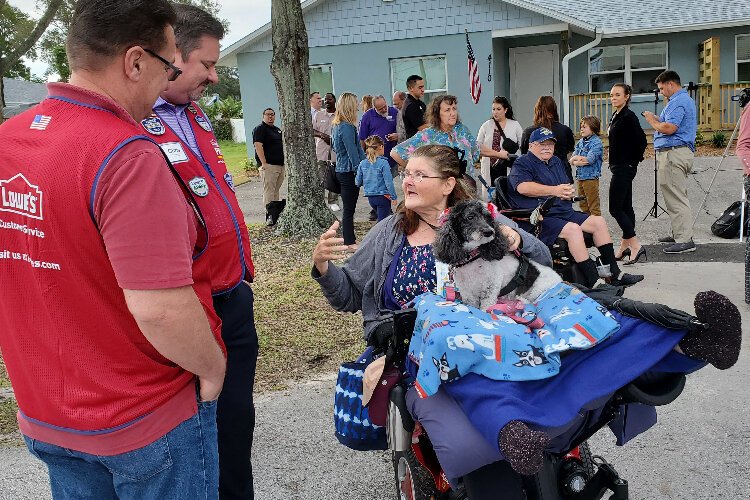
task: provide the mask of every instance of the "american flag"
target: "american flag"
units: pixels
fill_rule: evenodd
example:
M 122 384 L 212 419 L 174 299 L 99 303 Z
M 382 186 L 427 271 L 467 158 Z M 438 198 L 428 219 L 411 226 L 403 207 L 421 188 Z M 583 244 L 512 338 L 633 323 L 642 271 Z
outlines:
M 51 116 L 41 115 L 36 115 L 30 126 L 30 129 L 35 130 L 45 130 L 49 124 L 52 118 Z
M 468 31 L 466 31 L 466 35 L 468 58 L 468 69 L 470 88 L 472 99 L 476 105 L 479 101 L 482 90 L 478 67 L 471 44 L 469 38 Z

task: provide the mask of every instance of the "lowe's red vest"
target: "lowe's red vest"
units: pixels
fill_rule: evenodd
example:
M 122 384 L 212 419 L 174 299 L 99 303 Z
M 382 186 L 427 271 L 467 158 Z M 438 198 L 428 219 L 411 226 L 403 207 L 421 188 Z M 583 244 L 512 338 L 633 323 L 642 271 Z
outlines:
M 0 152 L 0 279 L 3 288 L 0 303 L 0 344 L 24 422 L 47 429 L 80 436 L 103 434 L 125 428 L 189 390 L 195 403 L 194 376 L 161 355 L 145 338 L 129 311 L 108 257 L 91 208 L 96 181 L 114 152 L 134 140 L 149 140 L 134 123 L 127 123 L 108 110 L 62 98 L 50 97 L 34 108 L 3 124 Z M 194 268 L 195 293 L 205 308 L 216 340 L 221 346 L 220 323 L 213 310 L 205 258 L 196 258 Z
M 156 114 L 142 121 L 143 128 L 160 146 L 192 193 L 204 216 L 209 234 L 209 245 L 205 253 L 211 264 L 211 276 L 212 288 L 215 295 L 231 290 L 243 279 L 252 280 L 254 273 L 249 237 L 243 214 L 236 197 L 232 177 L 228 171 L 220 148 L 209 121 L 196 103 L 192 102 L 185 110 L 191 129 L 203 158 L 199 156 Z

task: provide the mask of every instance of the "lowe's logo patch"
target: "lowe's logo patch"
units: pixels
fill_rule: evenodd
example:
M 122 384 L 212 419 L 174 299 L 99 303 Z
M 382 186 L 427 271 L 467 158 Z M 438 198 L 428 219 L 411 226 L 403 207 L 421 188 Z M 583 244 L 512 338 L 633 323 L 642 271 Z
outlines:
M 14 176 L 6 180 L 0 180 L 0 211 L 13 213 L 26 216 L 34 219 L 43 220 L 42 206 L 43 194 L 36 185 L 32 185 L 23 174 L 19 173 Z

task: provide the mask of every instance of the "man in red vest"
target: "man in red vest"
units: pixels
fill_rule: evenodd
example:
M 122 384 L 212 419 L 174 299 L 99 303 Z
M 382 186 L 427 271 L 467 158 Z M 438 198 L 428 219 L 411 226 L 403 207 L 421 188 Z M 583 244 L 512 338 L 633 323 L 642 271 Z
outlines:
M 19 406 L 18 423 L 30 451 L 48 465 L 53 498 L 193 499 L 218 497 L 218 454 L 216 436 L 216 402 L 226 373 L 220 322 L 212 307 L 208 260 L 201 255 L 207 244 L 204 218 L 191 192 L 171 171 L 162 151 L 139 127 L 139 121 L 147 117 L 156 98 L 181 71 L 173 64 L 175 11 L 167 0 L 78 0 L 67 37 L 67 52 L 72 72 L 69 84 L 48 84 L 49 97 L 35 107 L 0 126 L 0 280 L 4 294 L 0 306 L 0 346 Z
M 152 114 L 141 122 L 148 135 L 159 144 L 195 198 L 206 220 L 209 239 L 204 256 L 210 263 L 213 304 L 222 321 L 222 336 L 228 352 L 227 368 L 223 391 L 219 398 L 217 414 L 220 476 L 220 499 L 253 499 L 251 452 L 255 415 L 253 400 L 253 388 L 258 349 L 258 342 L 253 313 L 253 293 L 250 286 L 254 273 L 250 242 L 243 214 L 236 199 L 232 176 L 228 171 L 219 145 L 208 119 L 197 103 L 208 85 L 218 81 L 215 66 L 219 57 L 219 43 L 224 35 L 224 29 L 219 21 L 202 9 L 187 4 L 176 4 L 177 20 L 174 26 L 177 49 L 175 63 L 182 71 L 180 78 L 170 83 L 154 105 Z

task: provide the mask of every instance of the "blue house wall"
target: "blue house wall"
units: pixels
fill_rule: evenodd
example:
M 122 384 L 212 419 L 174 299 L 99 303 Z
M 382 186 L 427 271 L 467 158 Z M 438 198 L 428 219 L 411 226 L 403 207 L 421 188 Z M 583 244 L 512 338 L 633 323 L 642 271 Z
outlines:
M 445 54 L 447 65 L 447 93 L 458 96 L 461 119 L 474 133 L 488 116 L 493 95 L 510 95 L 509 48 L 556 44 L 560 45 L 560 56 L 591 41 L 591 37 L 574 32 L 568 33 L 565 41 L 562 33 L 492 39 L 492 31 L 557 24 L 561 22 L 496 0 L 427 0 L 384 2 L 380 0 L 328 0 L 304 12 L 310 47 L 309 65 L 332 64 L 335 94 L 349 91 L 358 95 L 383 93 L 390 100 L 391 87 L 390 59 Z M 611 46 L 661 41 L 668 41 L 668 65 L 682 76 L 683 82 L 698 81 L 698 44 L 713 36 L 721 39 L 721 82 L 735 81 L 735 35 L 750 33 L 750 26 L 633 37 L 604 38 L 599 46 Z M 270 72 L 271 40 L 269 32 L 237 55 L 248 141 L 252 130 L 261 120 L 262 110 L 268 107 L 278 109 L 275 86 Z M 464 28 L 468 28 L 479 67 L 483 90 L 479 105 L 472 104 L 469 91 Z M 584 53 L 570 60 L 569 89 L 571 94 L 589 93 L 588 54 Z M 646 109 L 653 110 L 653 94 L 634 95 L 632 107 L 637 114 Z M 488 54 L 493 56 L 491 82 L 487 81 Z M 404 82 L 397 84 L 397 89 L 405 90 Z M 664 105 L 660 102 L 657 111 Z

